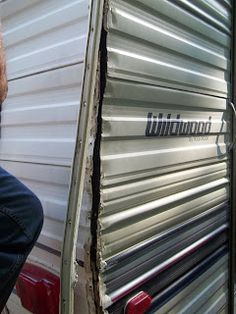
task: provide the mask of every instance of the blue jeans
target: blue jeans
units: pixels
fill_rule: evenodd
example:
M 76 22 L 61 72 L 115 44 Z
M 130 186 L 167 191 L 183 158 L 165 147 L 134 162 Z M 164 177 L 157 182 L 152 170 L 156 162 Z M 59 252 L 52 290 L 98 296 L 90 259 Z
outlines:
M 0 314 L 14 286 L 21 269 L 26 259 L 33 247 L 40 233 L 43 222 L 43 212 L 41 204 L 37 197 L 25 186 L 18 180 L 0 167 Z

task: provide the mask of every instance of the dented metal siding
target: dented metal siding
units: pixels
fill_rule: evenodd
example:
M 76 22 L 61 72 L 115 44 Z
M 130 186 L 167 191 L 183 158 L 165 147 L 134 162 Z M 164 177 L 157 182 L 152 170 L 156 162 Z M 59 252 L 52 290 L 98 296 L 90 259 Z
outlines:
M 228 160 L 229 128 L 229 114 L 227 103 L 230 87 L 230 47 L 231 21 L 230 4 L 217 1 L 198 1 L 197 5 L 189 1 L 162 1 L 150 0 L 110 1 L 108 3 L 106 24 L 107 36 L 107 66 L 106 86 L 102 110 L 101 169 L 101 200 L 98 225 L 98 242 L 101 304 L 111 313 L 122 313 L 127 300 L 136 292 L 143 290 L 149 292 L 155 296 L 164 288 L 164 283 L 172 284 L 178 276 L 183 275 L 181 268 L 191 269 L 197 261 L 218 249 L 228 241 L 225 232 L 228 226 L 227 217 L 229 194 Z M 224 262 L 218 272 L 211 275 L 219 284 L 214 291 L 208 283 L 202 283 L 200 290 L 207 290 L 208 300 L 205 306 L 208 311 L 211 307 L 211 298 L 217 303 L 213 310 L 214 314 L 226 300 L 227 290 L 227 263 Z M 178 300 L 178 309 L 185 307 L 184 301 Z M 205 301 L 206 297 L 196 294 L 195 299 Z M 165 268 L 174 270 L 164 276 Z M 197 255 L 191 258 L 190 252 Z M 221 296 L 215 298 L 215 293 Z

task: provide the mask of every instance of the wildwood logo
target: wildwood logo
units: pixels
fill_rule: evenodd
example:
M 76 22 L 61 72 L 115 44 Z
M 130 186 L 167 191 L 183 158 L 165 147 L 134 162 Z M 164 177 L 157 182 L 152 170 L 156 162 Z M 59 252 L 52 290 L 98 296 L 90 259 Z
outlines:
M 147 121 L 145 135 L 148 136 L 167 136 L 190 135 L 206 135 L 210 133 L 212 124 L 211 120 L 212 118 L 210 115 L 207 121 L 190 121 L 182 120 L 179 113 L 176 116 L 176 118 L 172 118 L 170 113 L 165 118 L 163 113 L 159 113 L 158 116 L 153 115 L 153 113 L 148 113 L 147 117 Z

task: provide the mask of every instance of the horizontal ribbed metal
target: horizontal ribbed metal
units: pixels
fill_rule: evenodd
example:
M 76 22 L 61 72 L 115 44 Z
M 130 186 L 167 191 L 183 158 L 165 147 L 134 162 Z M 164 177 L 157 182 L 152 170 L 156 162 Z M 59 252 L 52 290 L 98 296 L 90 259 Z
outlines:
M 1 107 L 1 127 L 0 156 L 1 166 L 21 180 L 38 196 L 43 205 L 45 218 L 42 232 L 38 241 L 41 246 L 34 249 L 30 259 L 58 272 L 60 267 L 60 260 L 59 255 L 63 236 L 65 215 L 67 208 L 71 167 L 75 143 L 77 118 L 80 105 L 81 84 L 87 36 L 88 18 L 88 0 L 82 0 L 23 0 L 19 1 L 7 0 L 1 6 L 1 13 L 9 83 L 8 97 Z
M 229 127 L 230 115 L 227 102 L 230 84 L 230 49 L 231 19 L 230 6 L 222 2 L 201 0 L 197 5 L 187 1 L 175 1 L 109 0 L 106 23 L 107 37 L 107 62 L 106 85 L 102 108 L 102 127 L 100 157 L 101 161 L 101 200 L 98 225 L 98 251 L 99 255 L 101 304 L 112 313 L 121 313 L 125 297 L 142 285 L 154 285 L 153 276 L 170 264 L 177 265 L 182 252 L 190 252 L 193 247 L 200 252 L 205 244 L 204 239 L 209 239 L 226 228 L 228 217 L 227 211 L 229 198 L 228 187 L 228 148 L 230 141 Z M 181 124 L 193 123 L 197 126 L 194 132 L 186 133 L 174 130 L 174 123 L 181 120 Z M 225 276 L 226 262 L 216 277 L 217 284 Z M 196 131 L 203 123 L 211 123 L 207 133 Z M 214 299 L 214 292 L 210 285 L 206 284 L 209 300 Z M 219 284 L 218 291 L 223 293 Z M 211 307 L 208 302 L 206 311 Z
M 227 246 L 227 236 L 224 231 L 218 234 L 209 241 L 195 251 L 191 252 L 191 254 L 185 256 L 180 260 L 176 263 L 168 265 L 166 269 L 159 273 L 153 278 L 147 282 L 140 286 L 136 287 L 136 289 L 131 291 L 109 307 L 108 311 L 115 314 L 119 314 L 123 313 L 124 308 L 127 302 L 137 293 L 141 291 L 145 291 L 153 297 L 153 302 L 167 289 L 173 287 L 178 279 L 182 279 L 186 275 L 192 272 L 196 272 L 196 267 L 209 262 L 209 257 L 212 261 L 216 261 L 216 257 L 224 251 L 224 253 Z M 201 275 L 202 271 L 199 271 L 195 279 Z M 168 296 L 168 300 L 174 296 L 169 293 Z M 188 277 L 187 283 L 190 284 L 192 280 Z M 210 263 L 208 267 L 214 263 Z M 182 286 L 180 290 L 180 291 L 184 288 Z
M 159 314 L 170 313 L 170 311 L 174 313 L 187 313 L 191 312 L 198 313 L 218 313 L 221 308 L 225 305 L 227 298 L 227 286 L 228 272 L 227 270 L 228 256 L 224 256 L 205 272 L 173 298 L 162 307 L 158 309 L 157 313 Z
M 10 82 L 9 85 L 9 93 L 6 102 L 2 105 L 1 124 L 0 158 L 6 160 L 45 164 L 49 164 L 65 166 L 70 166 L 72 159 L 76 134 L 76 118 L 79 108 L 79 98 L 83 65 L 76 65 L 35 75 Z
M 229 257 L 224 255 L 228 254 L 227 253 L 227 247 L 228 246 L 224 245 L 208 256 L 200 262 L 196 264 L 193 268 L 186 272 L 175 281 L 168 286 L 152 299 L 151 306 L 146 313 L 149 314 L 156 312 L 164 306 L 165 307 L 168 302 L 176 296 L 184 289 L 189 286 L 212 267 L 215 268 L 215 264 L 221 259 L 226 259 Z
M 84 61 L 84 52 L 85 48 L 88 18 L 88 0 L 75 0 L 77 1 L 59 0 L 41 1 L 35 0 L 31 1 L 25 0 L 22 1 L 8 0 L 3 5 L 1 9 L 1 14 L 3 26 L 4 43 L 6 48 L 7 54 L 6 53 L 8 79 L 14 79 L 55 68 L 56 68 Z
M 120 1 L 110 1 L 110 10 L 108 14 L 108 27 L 109 31 L 108 42 L 108 75 L 115 78 L 123 78 L 133 81 L 145 82 L 151 84 L 168 86 L 191 90 L 214 95 L 226 96 L 229 90 L 228 86 L 229 80 L 229 50 L 230 40 L 228 27 L 224 30 L 213 26 L 222 24 L 222 20 L 208 13 L 205 19 L 201 19 L 201 14 L 195 9 L 196 5 L 190 5 L 190 1 L 182 1 L 185 7 L 189 5 L 186 10 L 177 4 L 167 1 L 135 1 L 133 6 L 131 2 Z M 230 9 L 224 17 L 230 26 Z

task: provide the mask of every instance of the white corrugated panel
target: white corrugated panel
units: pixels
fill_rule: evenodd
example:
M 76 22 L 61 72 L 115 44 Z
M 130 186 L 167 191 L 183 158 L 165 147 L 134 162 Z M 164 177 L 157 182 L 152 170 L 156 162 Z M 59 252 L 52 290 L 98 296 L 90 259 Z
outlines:
M 83 64 L 78 64 L 60 69 L 46 72 L 17 80 L 10 81 L 8 98 L 2 107 L 1 124 L 0 158 L 6 160 L 29 162 L 58 165 L 63 166 L 70 166 L 72 160 L 75 136 L 76 136 L 76 119 L 79 107 L 79 103 L 81 80 L 81 76 L 83 68 Z
M 229 197 L 228 186 L 228 147 L 230 140 L 229 127 L 230 115 L 227 104 L 230 88 L 230 53 L 231 19 L 230 6 L 218 1 L 198 1 L 197 5 L 189 1 L 179 1 L 109 0 L 106 19 L 107 41 L 107 62 L 106 85 L 102 108 L 102 127 L 100 157 L 101 161 L 101 186 L 97 242 L 99 257 L 101 305 L 110 313 L 123 313 L 127 300 L 142 289 L 154 297 L 175 281 L 222 247 L 227 240 L 227 214 Z M 219 285 L 218 292 L 207 284 L 200 289 L 206 289 L 210 300 L 214 298 L 214 293 L 226 294 L 227 284 L 221 282 L 221 275 L 225 280 L 226 262 L 222 271 L 211 274 Z M 207 311 L 211 308 L 210 301 L 202 307 Z M 214 263 L 218 263 L 220 256 L 213 258 Z M 212 313 L 216 313 L 220 303 L 214 308 Z
M 59 257 L 64 228 L 64 222 L 67 205 L 71 167 L 75 143 L 77 118 L 80 104 L 81 84 L 86 42 L 89 4 L 89 0 L 20 0 L 8 0 L 2 4 L 1 15 L 4 33 L 4 41 L 6 48 L 7 70 L 9 82 L 9 95 L 2 107 L 1 120 L 0 158 L 2 166 L 19 178 L 37 194 L 44 207 L 45 219 L 43 230 L 37 245 L 30 258 L 58 272 L 60 263 Z
M 70 64 L 74 64 L 79 62 L 83 62 L 86 39 L 88 16 L 88 0 L 51 0 L 47 1 L 43 0 L 24 0 L 20 1 L 14 0 L 8 0 L 3 6 L 2 21 L 4 28 L 4 40 L 7 51 L 7 64 L 8 78 L 13 79 L 43 71 L 64 66 Z

